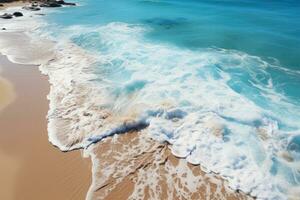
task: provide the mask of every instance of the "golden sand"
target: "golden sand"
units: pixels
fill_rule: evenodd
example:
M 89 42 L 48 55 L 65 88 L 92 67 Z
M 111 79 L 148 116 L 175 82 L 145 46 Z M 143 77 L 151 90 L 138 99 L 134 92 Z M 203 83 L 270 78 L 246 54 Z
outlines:
M 62 153 L 48 142 L 46 116 L 48 108 L 48 102 L 46 98 L 49 88 L 47 78 L 41 75 L 36 66 L 21 65 L 11 64 L 4 56 L 0 56 L 0 62 L 1 68 L 4 69 L 1 75 L 11 82 L 16 92 L 16 99 L 0 112 L 0 199 L 10 200 L 17 199 L 27 200 L 68 199 L 84 199 L 91 180 L 90 169 L 90 163 L 88 159 L 83 159 L 80 154 L 80 151 L 66 153 Z

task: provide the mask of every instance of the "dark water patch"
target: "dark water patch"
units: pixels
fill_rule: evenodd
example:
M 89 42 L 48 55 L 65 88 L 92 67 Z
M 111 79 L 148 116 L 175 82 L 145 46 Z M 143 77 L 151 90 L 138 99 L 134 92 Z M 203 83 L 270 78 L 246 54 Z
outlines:
M 188 20 L 185 18 L 181 17 L 173 19 L 166 18 L 162 18 L 158 17 L 157 18 L 153 18 L 144 20 L 142 20 L 143 22 L 152 26 L 161 28 L 166 29 L 170 29 L 187 24 Z

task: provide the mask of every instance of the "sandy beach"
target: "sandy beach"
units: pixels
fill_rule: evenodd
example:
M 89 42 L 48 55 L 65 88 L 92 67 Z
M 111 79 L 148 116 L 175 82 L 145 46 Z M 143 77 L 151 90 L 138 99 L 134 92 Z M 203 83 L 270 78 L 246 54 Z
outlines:
M 46 113 L 48 109 L 48 100 L 46 99 L 49 89 L 49 85 L 47 81 L 47 77 L 41 75 L 37 66 L 13 64 L 7 60 L 5 56 L 0 56 L 0 63 L 2 71 L 1 75 L 7 84 L 0 84 L 1 100 L 6 99 L 5 106 L 0 112 L 0 168 L 0 199 L 4 199 L 8 200 L 19 199 L 84 199 L 91 180 L 90 165 L 89 159 L 83 159 L 80 154 L 80 151 L 66 153 L 62 153 L 48 142 Z

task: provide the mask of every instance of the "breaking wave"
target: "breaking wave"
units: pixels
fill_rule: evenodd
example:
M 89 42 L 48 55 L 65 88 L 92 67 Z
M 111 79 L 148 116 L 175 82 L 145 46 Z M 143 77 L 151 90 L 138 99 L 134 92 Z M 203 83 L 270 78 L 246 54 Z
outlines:
M 225 178 L 233 189 L 240 190 L 262 199 L 285 199 L 289 194 L 292 198 L 299 185 L 300 178 L 299 169 L 299 130 L 300 108 L 296 98 L 287 95 L 289 80 L 300 80 L 300 71 L 292 71 L 238 51 L 210 48 L 193 51 L 147 40 L 143 36 L 148 30 L 144 26 L 121 23 L 111 23 L 97 28 L 93 27 L 75 26 L 65 28 L 59 38 L 77 44 L 67 48 L 61 43 L 61 57 L 41 69 L 49 75 L 52 86 L 50 94 L 51 103 L 49 115 L 49 128 L 50 140 L 63 150 L 86 147 L 108 136 L 125 133 L 137 129 L 143 134 L 147 134 L 159 141 L 167 141 L 174 155 L 185 158 L 192 164 L 200 164 L 204 171 L 218 173 Z M 282 86 L 278 74 L 287 78 L 287 84 Z

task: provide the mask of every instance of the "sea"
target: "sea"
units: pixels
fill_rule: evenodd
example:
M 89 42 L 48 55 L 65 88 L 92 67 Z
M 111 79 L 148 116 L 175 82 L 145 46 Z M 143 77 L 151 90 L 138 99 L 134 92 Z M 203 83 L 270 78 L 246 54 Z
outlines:
M 81 0 L 76 2 L 79 6 L 59 8 L 45 16 L 47 23 L 41 31 L 46 32 L 60 45 L 67 41 L 84 51 L 85 55 L 93 57 L 93 63 L 79 61 L 64 71 L 64 61 L 60 66 L 61 82 L 69 79 L 69 85 L 78 83 L 84 92 L 80 97 L 73 96 L 56 102 L 76 102 L 68 112 L 58 114 L 54 111 L 50 113 L 50 118 L 55 115 L 77 117 L 77 124 L 72 125 L 73 132 L 83 129 L 88 133 L 80 137 L 86 147 L 107 137 L 117 134 L 124 134 L 132 130 L 139 130 L 141 134 L 147 134 L 155 140 L 168 143 L 173 154 L 195 165 L 199 165 L 205 172 L 218 174 L 228 181 L 230 187 L 261 199 L 299 199 L 300 193 L 300 0 Z M 60 94 L 68 96 L 73 91 L 60 89 Z M 104 111 L 109 114 L 99 118 L 97 113 Z M 78 104 L 78 99 L 84 99 L 83 104 Z M 53 118 L 51 127 L 57 122 Z

